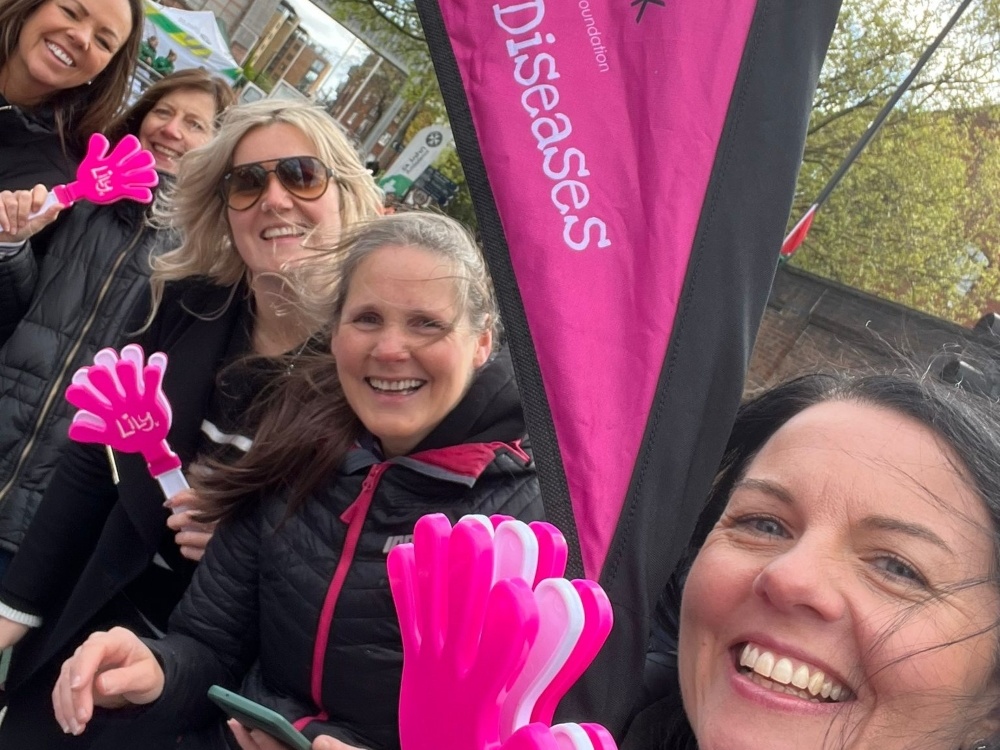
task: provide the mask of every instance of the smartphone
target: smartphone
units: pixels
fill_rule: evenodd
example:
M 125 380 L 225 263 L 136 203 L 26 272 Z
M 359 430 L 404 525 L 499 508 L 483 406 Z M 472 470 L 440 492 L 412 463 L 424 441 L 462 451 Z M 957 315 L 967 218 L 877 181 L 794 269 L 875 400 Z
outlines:
M 310 750 L 311 742 L 284 717 L 278 713 L 257 703 L 214 684 L 208 691 L 208 697 L 219 706 L 229 716 L 248 729 L 259 729 L 294 750 Z

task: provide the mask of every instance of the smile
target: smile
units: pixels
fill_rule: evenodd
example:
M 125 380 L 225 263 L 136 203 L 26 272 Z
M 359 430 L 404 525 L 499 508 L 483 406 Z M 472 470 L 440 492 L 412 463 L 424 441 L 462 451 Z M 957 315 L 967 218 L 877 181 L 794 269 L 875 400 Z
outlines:
M 67 66 L 70 67 L 75 67 L 75 63 L 72 57 L 62 48 L 52 42 L 46 41 L 46 46 L 53 55 Z
M 853 699 L 854 695 L 849 688 L 826 675 L 824 671 L 805 663 L 773 652 L 749 642 L 743 646 L 739 656 L 739 671 L 759 686 L 814 702 L 843 702 Z
M 365 378 L 365 382 L 374 390 L 378 392 L 404 395 L 408 395 L 413 393 L 420 389 L 427 381 L 422 380 L 412 379 L 390 380 L 375 378 Z
M 151 149 L 156 153 L 166 157 L 172 160 L 178 159 L 183 155 L 182 153 L 157 143 L 151 144 Z
M 261 237 L 266 240 L 275 239 L 286 237 L 302 237 L 305 233 L 301 228 L 289 225 L 283 225 L 281 226 L 265 228 L 261 233 Z

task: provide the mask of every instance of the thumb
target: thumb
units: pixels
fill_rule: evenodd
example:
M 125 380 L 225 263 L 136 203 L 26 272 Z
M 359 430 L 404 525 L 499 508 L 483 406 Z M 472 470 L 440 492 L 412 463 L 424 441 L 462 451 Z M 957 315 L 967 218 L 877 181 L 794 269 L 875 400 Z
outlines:
M 311 750 L 357 750 L 329 736 L 318 736 L 312 745 Z

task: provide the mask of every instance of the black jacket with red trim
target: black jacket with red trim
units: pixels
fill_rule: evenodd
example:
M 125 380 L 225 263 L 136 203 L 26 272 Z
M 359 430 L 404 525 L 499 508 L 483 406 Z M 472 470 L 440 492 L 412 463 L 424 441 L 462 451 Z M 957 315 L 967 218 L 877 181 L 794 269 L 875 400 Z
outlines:
M 221 715 L 205 697 L 209 685 L 222 684 L 276 710 L 301 727 L 309 738 L 326 733 L 353 745 L 381 750 L 398 748 L 398 702 L 402 665 L 401 639 L 387 579 L 386 561 L 389 550 L 411 536 L 417 519 L 430 512 L 444 512 L 453 522 L 468 514 L 506 514 L 527 521 L 542 518 L 542 505 L 534 465 L 524 446 L 525 428 L 509 354 L 502 352 L 480 372 L 464 399 L 426 440 L 409 455 L 384 461 L 361 447 L 350 452 L 337 478 L 312 495 L 284 524 L 286 505 L 280 498 L 258 503 L 218 528 L 188 590 L 172 617 L 168 636 L 151 644 L 166 669 L 166 690 L 150 711 L 176 726 L 181 716 L 193 727 L 221 720 Z M 218 729 L 188 736 L 179 747 L 225 747 Z

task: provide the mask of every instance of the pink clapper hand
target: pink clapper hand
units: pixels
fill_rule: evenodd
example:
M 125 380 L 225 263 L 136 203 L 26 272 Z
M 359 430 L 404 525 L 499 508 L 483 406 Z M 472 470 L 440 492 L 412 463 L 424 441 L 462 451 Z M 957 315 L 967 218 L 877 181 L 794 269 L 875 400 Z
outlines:
M 402 750 L 499 750 L 499 711 L 508 686 L 520 670 L 538 631 L 539 611 L 529 585 L 518 577 L 493 583 L 494 561 L 492 530 L 482 517 L 463 518 L 453 529 L 445 516 L 437 514 L 422 517 L 415 526 L 413 543 L 397 546 L 388 557 L 388 575 L 400 623 L 404 656 L 400 703 L 400 737 Z
M 66 393 L 67 400 L 79 409 L 69 428 L 69 438 L 79 442 L 103 444 L 123 453 L 140 453 L 145 459 L 151 475 L 157 479 L 167 499 L 188 486 L 181 470 L 181 462 L 166 441 L 172 418 L 170 406 L 162 390 L 162 380 L 167 361 L 166 355 L 158 352 L 151 355 L 145 364 L 143 349 L 134 343 L 123 348 L 120 356 L 114 349 L 104 348 L 95 355 L 94 365 L 78 369 Z
M 67 207 L 82 199 L 99 204 L 107 204 L 123 199 L 129 199 L 143 203 L 152 202 L 152 193 L 150 189 L 158 184 L 158 176 L 155 170 L 155 159 L 149 151 L 143 149 L 138 139 L 132 134 L 127 135 L 108 153 L 110 143 L 101 133 L 95 133 L 90 138 L 87 153 L 77 170 L 76 180 L 68 184 L 54 186 L 40 209 L 30 215 L 29 220 L 43 214 L 52 206 L 58 204 Z
M 584 615 L 584 625 L 572 651 L 561 668 L 544 689 L 531 710 L 531 721 L 550 724 L 559 702 L 592 662 L 607 639 L 613 624 L 613 614 L 611 604 L 605 592 L 594 580 L 578 579 L 571 582 L 583 607 Z
M 616 744 L 608 731 L 602 726 L 595 724 L 560 724 L 552 727 L 536 722 L 522 727 L 503 743 L 500 750 L 617 750 Z

